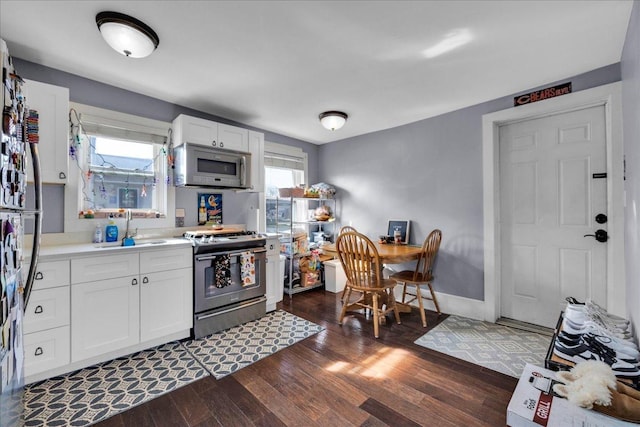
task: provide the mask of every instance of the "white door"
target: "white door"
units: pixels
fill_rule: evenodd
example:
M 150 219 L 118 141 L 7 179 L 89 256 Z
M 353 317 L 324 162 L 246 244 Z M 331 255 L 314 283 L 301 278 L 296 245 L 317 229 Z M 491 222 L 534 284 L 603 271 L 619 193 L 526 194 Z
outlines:
M 607 223 L 598 224 L 595 219 L 598 214 L 607 215 L 606 179 L 596 175 L 606 173 L 605 109 L 603 105 L 500 126 L 500 184 L 501 286 L 501 316 L 548 327 L 555 327 L 560 311 L 566 306 L 565 297 L 572 296 L 580 300 L 589 298 L 606 307 L 607 243 L 584 235 L 607 229 Z

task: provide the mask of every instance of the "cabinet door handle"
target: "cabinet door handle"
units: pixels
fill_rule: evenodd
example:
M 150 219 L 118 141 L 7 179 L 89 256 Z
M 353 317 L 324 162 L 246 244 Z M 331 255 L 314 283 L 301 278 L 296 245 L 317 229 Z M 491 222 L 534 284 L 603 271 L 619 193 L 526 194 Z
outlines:
M 39 314 L 43 313 L 43 307 L 41 305 L 37 305 L 34 311 L 34 314 Z
M 146 277 L 143 277 L 142 283 L 145 284 L 149 283 L 149 281 L 148 277 L 144 276 Z
M 211 145 L 214 147 L 216 147 L 217 144 L 215 140 L 213 140 Z
M 224 147 L 224 143 L 221 141 L 219 145 L 221 148 Z
M 34 356 L 39 356 L 43 354 L 44 352 L 42 348 L 43 347 L 38 347 L 35 349 Z
M 59 179 L 66 179 L 66 174 L 64 172 L 60 172 L 59 175 Z
M 135 278 L 133 278 L 131 284 L 132 282 L 132 286 L 138 285 L 138 280 Z
M 42 280 L 44 277 L 42 273 L 38 271 L 35 276 L 35 280 Z

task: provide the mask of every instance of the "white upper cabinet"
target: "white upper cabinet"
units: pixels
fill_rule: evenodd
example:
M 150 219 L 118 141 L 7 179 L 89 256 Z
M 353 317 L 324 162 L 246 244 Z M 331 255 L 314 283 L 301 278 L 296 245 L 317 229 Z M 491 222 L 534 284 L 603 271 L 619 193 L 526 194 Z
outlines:
M 248 140 L 249 130 L 225 124 L 218 124 L 218 147 L 221 148 L 245 152 L 249 152 L 249 144 Z
M 39 141 L 37 145 L 40 161 L 41 176 L 44 183 L 54 183 L 63 184 L 67 182 L 69 157 L 67 148 L 68 140 L 69 89 L 39 82 L 30 80 L 25 80 L 25 89 L 26 103 L 29 109 L 37 110 L 39 118 Z M 30 160 L 27 171 L 29 180 L 33 181 L 33 166 Z
M 186 142 L 188 143 L 209 146 L 213 146 L 214 141 L 217 146 L 218 123 L 203 119 L 184 115 L 179 115 L 173 122 L 172 127 L 175 147 Z
M 199 118 L 188 116 L 181 114 L 174 120 L 172 125 L 174 140 L 174 145 L 178 146 L 186 142 L 190 143 L 218 148 L 247 152 L 249 151 L 248 134 L 248 130 Z
M 254 192 L 259 192 L 264 191 L 264 134 L 259 132 L 249 131 L 249 150 L 252 154 L 251 165 L 251 188 L 247 191 Z

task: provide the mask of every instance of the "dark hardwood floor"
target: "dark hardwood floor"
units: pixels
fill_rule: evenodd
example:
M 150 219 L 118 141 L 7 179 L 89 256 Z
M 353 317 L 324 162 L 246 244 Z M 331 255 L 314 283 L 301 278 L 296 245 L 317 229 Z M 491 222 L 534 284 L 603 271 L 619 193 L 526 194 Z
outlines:
M 336 323 L 340 306 L 339 295 L 319 289 L 295 295 L 291 301 L 287 295 L 278 307 L 321 325 L 327 329 L 220 380 L 207 377 L 99 423 L 100 427 L 125 426 L 345 426 L 505 426 L 507 404 L 517 383 L 516 379 L 413 344 L 428 329 L 422 328 L 418 311 L 401 315 L 402 325 L 396 325 L 389 316 L 385 325 L 380 326 L 380 339 L 374 339 L 372 321 L 357 313 L 350 315 L 341 326 Z M 429 329 L 446 318 L 428 311 Z

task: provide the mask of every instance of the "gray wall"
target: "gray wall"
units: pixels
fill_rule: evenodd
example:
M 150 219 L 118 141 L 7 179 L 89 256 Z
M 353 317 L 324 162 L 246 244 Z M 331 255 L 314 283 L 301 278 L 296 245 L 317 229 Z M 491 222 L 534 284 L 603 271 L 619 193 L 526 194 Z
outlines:
M 299 140 L 239 123 L 139 94 L 28 61 L 14 58 L 14 64 L 20 75 L 24 78 L 69 88 L 71 101 L 83 104 L 162 121 L 171 122 L 179 113 L 212 120 L 223 123 L 240 126 L 265 133 L 265 140 L 278 143 L 299 147 L 308 154 L 309 178 L 312 183 L 318 182 L 318 146 Z M 247 215 L 252 215 L 254 211 L 247 208 L 252 205 L 257 205 L 257 195 L 248 193 L 236 193 L 232 191 L 223 191 L 223 220 L 227 223 L 247 223 Z M 45 190 L 43 205 L 45 211 L 43 229 L 45 233 L 63 232 L 64 198 L 59 196 L 63 193 L 63 186 L 49 186 Z M 197 225 L 197 190 L 189 189 L 176 189 L 176 208 L 186 208 L 185 226 Z M 33 206 L 33 198 L 29 198 L 28 205 Z
M 626 198 L 625 227 L 626 287 L 627 309 L 633 322 L 636 337 L 640 336 L 640 262 L 640 198 L 640 2 L 635 2 L 633 7 L 624 48 L 621 63 L 623 95 L 623 115 L 624 149 L 626 168 L 626 178 L 625 182 Z
M 371 237 L 386 233 L 387 219 L 407 219 L 411 221 L 410 243 L 421 243 L 432 229 L 439 228 L 443 231 L 443 239 L 437 261 L 435 287 L 440 292 L 480 300 L 484 300 L 483 261 L 482 115 L 513 107 L 513 96 L 508 96 L 432 118 L 399 127 L 331 143 L 320 147 L 319 155 L 320 179 L 337 187 L 341 208 L 339 215 L 343 225 L 351 224 Z M 620 80 L 620 64 L 614 64 L 584 74 L 567 78 L 547 85 L 571 81 L 575 92 Z

